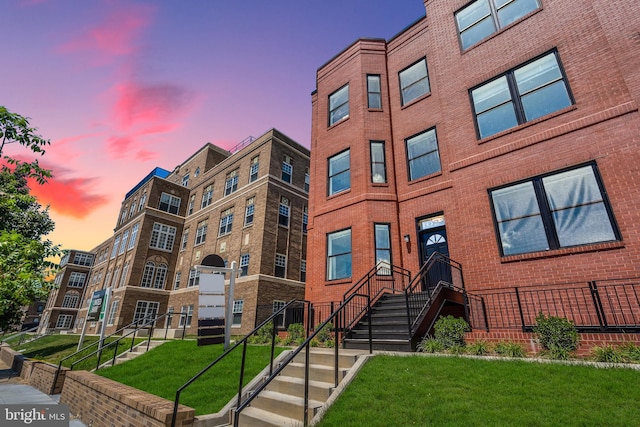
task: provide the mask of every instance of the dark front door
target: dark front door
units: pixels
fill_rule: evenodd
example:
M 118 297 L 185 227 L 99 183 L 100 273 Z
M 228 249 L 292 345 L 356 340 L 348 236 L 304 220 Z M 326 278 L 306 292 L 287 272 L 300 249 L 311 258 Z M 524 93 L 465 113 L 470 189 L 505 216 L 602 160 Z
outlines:
M 425 263 L 434 252 L 438 252 L 448 258 L 449 254 L 448 244 L 445 227 L 438 227 L 420 231 L 419 235 L 422 263 Z M 435 286 L 440 281 L 452 282 L 451 268 L 448 263 L 439 261 L 434 264 L 430 270 L 425 282 L 425 286 L 430 288 Z

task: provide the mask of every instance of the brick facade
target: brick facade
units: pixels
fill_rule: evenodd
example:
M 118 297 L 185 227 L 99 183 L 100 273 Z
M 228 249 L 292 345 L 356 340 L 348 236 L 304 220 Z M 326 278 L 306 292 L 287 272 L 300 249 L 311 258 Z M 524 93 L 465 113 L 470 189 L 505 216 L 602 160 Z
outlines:
M 310 255 L 306 298 L 314 302 L 339 301 L 345 291 L 376 264 L 374 224 L 390 224 L 392 263 L 417 273 L 425 258 L 425 246 L 421 246 L 421 220 L 443 214 L 450 258 L 462 263 L 466 288 L 475 293 L 533 285 L 565 286 L 571 283 L 640 277 L 640 216 L 636 205 L 640 197 L 640 176 L 637 165 L 640 160 L 639 69 L 629 64 L 640 64 L 635 1 L 540 1 L 541 6 L 468 48 L 461 49 L 455 15 L 469 0 L 426 0 L 427 16 L 423 17 L 390 40 L 360 39 L 318 69 L 316 90 L 312 95 L 312 146 L 309 241 Z M 595 165 L 611 209 L 613 227 L 619 229 L 619 236 L 612 240 L 502 256 L 490 196 L 493 189 L 584 165 Z M 478 138 L 471 90 L 549 52 L 556 52 L 572 98 L 572 104 L 487 137 Z M 411 180 L 406 141 L 419 133 L 434 129 L 441 170 Z M 327 278 L 327 234 L 350 228 L 352 275 L 335 281 Z M 430 90 L 422 96 L 402 106 L 399 72 L 426 57 Z M 347 190 L 328 196 L 328 159 L 349 148 L 350 152 L 350 185 Z M 329 96 L 348 83 L 349 115 L 329 127 Z M 387 182 L 374 184 L 371 172 L 370 141 L 384 141 Z M 382 108 L 367 108 L 367 75 L 380 75 Z
M 193 305 L 192 319 L 186 333 L 196 334 L 198 311 L 198 282 L 190 279 L 195 267 L 209 254 L 218 254 L 230 268 L 233 261 L 239 269 L 242 257 L 250 259 L 246 275 L 238 279 L 234 299 L 243 301 L 242 325 L 234 329 L 233 333 L 244 334 L 256 327 L 256 307 L 279 300 L 303 299 L 304 292 L 303 262 L 306 258 L 306 234 L 303 230 L 303 213 L 307 207 L 308 199 L 305 176 L 309 165 L 309 151 L 278 131 L 273 129 L 232 153 L 208 143 L 170 172 L 157 168 L 127 193 L 117 217 L 113 236 L 92 250 L 95 258 L 78 318 L 72 326 L 77 331 L 83 330 L 89 300 L 94 291 L 110 287 L 113 292 L 106 313 L 107 333 L 112 333 L 134 321 L 139 304 L 154 306 L 137 314 L 162 313 L 172 310 L 176 313 Z M 286 257 L 285 277 L 276 277 L 276 253 Z M 282 203 L 289 209 L 288 224 L 281 224 L 279 213 Z M 91 334 L 98 334 L 101 322 L 90 322 L 85 331 Z M 290 181 L 284 178 L 282 170 L 285 159 L 292 168 Z M 245 224 L 246 209 L 250 200 L 253 205 L 253 220 Z M 221 219 L 233 214 L 232 225 L 221 231 Z M 170 328 L 181 327 L 179 316 L 173 314 Z M 267 301 L 260 294 L 268 294 L 273 300 Z M 167 327 L 166 319 L 155 327 Z M 261 289 L 264 285 L 270 290 L 265 293 Z M 201 232 L 206 223 L 206 233 Z

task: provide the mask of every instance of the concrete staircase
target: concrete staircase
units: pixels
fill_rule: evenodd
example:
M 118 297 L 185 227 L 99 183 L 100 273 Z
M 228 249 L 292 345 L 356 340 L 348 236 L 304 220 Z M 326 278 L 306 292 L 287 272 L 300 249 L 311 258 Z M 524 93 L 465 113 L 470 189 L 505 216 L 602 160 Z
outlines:
M 302 426 L 304 418 L 304 393 L 305 353 L 301 352 L 253 401 L 250 406 L 241 412 L 239 416 L 239 425 L 243 427 L 277 427 Z M 335 354 L 333 349 L 326 349 L 312 348 L 310 354 L 309 379 L 309 396 L 307 418 L 309 422 L 320 409 L 326 404 L 328 399 L 336 389 L 335 380 Z M 338 384 L 342 381 L 355 364 L 362 351 L 340 349 L 339 355 Z
M 115 360 L 115 365 L 131 360 L 163 344 L 166 341 L 160 340 L 152 340 L 148 342 L 144 341 L 133 347 L 132 351 L 127 351 L 117 356 Z M 101 368 L 112 366 L 112 360 L 110 359 L 100 365 L 100 369 Z M 149 344 L 149 347 L 147 351 L 147 344 Z

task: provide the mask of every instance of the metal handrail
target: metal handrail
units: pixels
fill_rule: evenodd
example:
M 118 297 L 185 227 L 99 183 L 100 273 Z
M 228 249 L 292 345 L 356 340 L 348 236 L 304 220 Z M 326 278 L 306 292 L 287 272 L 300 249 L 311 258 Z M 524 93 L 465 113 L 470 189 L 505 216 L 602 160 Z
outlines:
M 117 352 L 117 347 L 119 342 L 130 335 L 133 334 L 130 352 L 133 348 L 137 331 L 151 325 L 151 330 L 148 335 L 147 350 L 148 352 L 154 324 L 159 320 L 165 317 L 174 315 L 174 312 L 170 311 L 154 318 L 140 319 L 116 331 L 121 331 L 135 324 L 139 326 L 132 331 L 105 345 L 104 342 L 109 338 L 113 337 L 116 333 L 110 335 L 102 340 L 99 340 L 79 350 L 72 354 L 67 356 L 60 360 L 55 374 L 50 395 L 53 394 L 62 366 L 63 362 L 92 347 L 103 343 L 103 345 L 96 350 L 76 361 L 71 364 L 70 370 L 73 370 L 74 366 L 83 361 L 99 353 L 96 369 L 99 369 L 103 349 L 116 345 L 112 366 L 115 362 L 115 356 Z M 139 323 L 143 321 L 141 325 Z
M 304 405 L 303 420 L 303 425 L 306 427 L 308 423 L 309 383 L 310 347 L 311 342 L 322 329 L 330 323 L 333 319 L 337 319 L 336 324 L 340 324 L 345 319 L 341 316 L 346 309 L 348 303 L 353 299 L 357 297 L 363 297 L 367 299 L 368 313 L 371 314 L 371 300 L 369 295 L 356 294 L 354 293 L 345 301 L 320 325 L 315 329 L 314 333 L 308 336 L 306 340 L 288 355 L 282 363 L 254 390 L 250 394 L 244 402 L 240 403 L 241 396 L 239 396 L 238 405 L 236 408 L 234 416 L 234 427 L 238 426 L 240 413 L 263 391 L 272 380 L 277 377 L 294 358 L 304 349 L 306 349 L 305 360 Z M 337 387 L 339 382 L 339 365 L 338 361 L 340 344 L 338 338 L 339 328 L 334 328 L 335 338 L 335 365 L 334 369 L 335 373 L 335 381 L 334 385 Z M 369 320 L 369 353 L 373 353 L 371 323 Z
M 244 337 L 205 367 L 179 388 L 177 389 L 174 402 L 172 421 L 170 426 L 175 427 L 177 416 L 180 396 L 181 392 L 205 373 L 239 346 L 244 344 L 243 355 L 240 375 L 239 386 L 240 390 L 239 394 L 241 395 L 242 384 L 243 380 L 246 352 L 246 345 L 249 338 L 254 335 L 264 326 L 270 322 L 274 323 L 272 331 L 271 353 L 270 360 L 270 375 L 273 371 L 273 366 L 275 347 L 275 337 L 276 333 L 275 320 L 291 306 L 294 304 L 301 304 L 310 305 L 310 302 L 305 300 L 291 300 L 261 323 Z M 307 336 L 309 331 L 309 324 L 307 324 Z
M 10 340 L 19 336 L 21 337 L 19 344 L 22 344 L 22 337 L 25 335 L 38 329 L 40 325 L 34 327 L 27 330 L 23 331 L 13 334 L 6 338 L 2 338 L 2 340 L 0 340 L 0 343 L 4 342 L 8 342 Z
M 387 276 L 394 277 L 394 273 L 398 273 L 410 279 L 411 275 L 409 270 L 404 268 L 389 264 L 385 262 L 379 262 L 370 270 L 357 282 L 343 294 L 343 302 L 352 294 L 363 294 L 362 290 L 366 285 L 369 292 L 365 293 L 370 295 L 370 282 L 373 277 L 379 276 L 379 271 L 383 268 L 388 269 L 392 274 L 382 276 Z M 395 291 L 395 288 L 390 289 Z M 394 284 L 395 286 L 395 280 L 393 280 Z M 387 265 L 384 268 L 383 265 Z M 404 288 L 399 290 L 404 290 Z

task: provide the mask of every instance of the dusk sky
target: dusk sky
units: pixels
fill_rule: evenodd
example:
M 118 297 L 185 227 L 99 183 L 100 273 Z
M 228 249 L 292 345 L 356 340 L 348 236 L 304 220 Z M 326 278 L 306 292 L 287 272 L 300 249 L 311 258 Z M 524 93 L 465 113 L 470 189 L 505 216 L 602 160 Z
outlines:
M 40 163 L 55 175 L 46 186 L 32 185 L 32 192 L 44 206 L 48 205 L 57 229 L 47 237 L 66 249 L 90 250 L 112 235 L 123 196 L 156 166 L 171 170 L 208 141 L 228 149 L 249 136 L 257 137 L 274 127 L 305 146 L 310 147 L 311 119 L 311 97 L 318 68 L 360 37 L 391 38 L 425 14 L 423 0 L 137 0 L 2 0 L 0 7 L 0 37 L 3 41 L 0 103 L 13 112 L 29 117 L 40 135 L 52 141 Z M 26 154 L 10 144 L 3 153 L 15 157 Z

